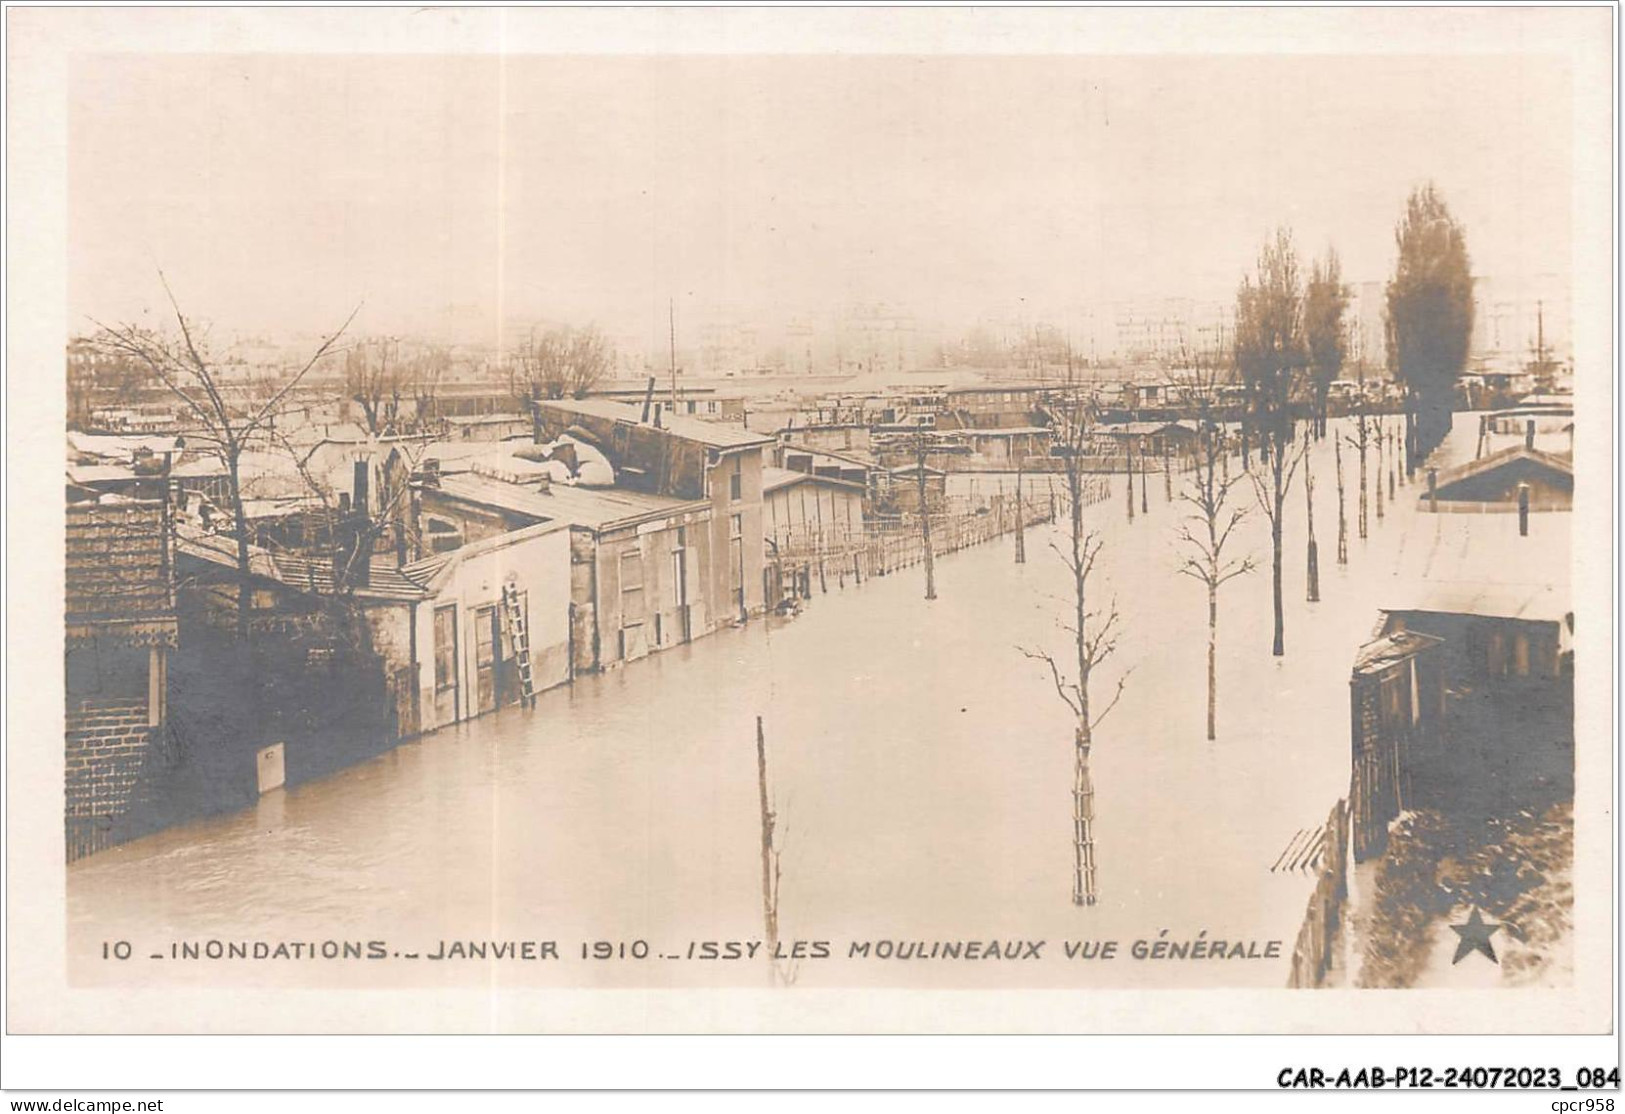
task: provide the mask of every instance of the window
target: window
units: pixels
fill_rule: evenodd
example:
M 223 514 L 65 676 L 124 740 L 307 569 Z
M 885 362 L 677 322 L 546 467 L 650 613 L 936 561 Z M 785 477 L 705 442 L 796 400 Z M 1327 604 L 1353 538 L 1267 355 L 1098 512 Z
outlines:
M 739 514 L 730 515 L 730 531 L 729 535 L 730 539 L 741 539 L 743 535 L 743 530 L 742 526 L 743 516 Z
M 718 412 L 719 407 L 717 401 L 707 401 L 707 412 L 714 414 Z
M 427 521 L 427 532 L 430 551 L 434 553 L 448 552 L 460 548 L 462 541 L 461 531 L 457 525 L 444 519 L 429 517 Z
M 739 501 L 742 497 L 742 476 L 738 469 L 737 461 L 735 471 L 729 476 L 729 495 L 730 501 Z

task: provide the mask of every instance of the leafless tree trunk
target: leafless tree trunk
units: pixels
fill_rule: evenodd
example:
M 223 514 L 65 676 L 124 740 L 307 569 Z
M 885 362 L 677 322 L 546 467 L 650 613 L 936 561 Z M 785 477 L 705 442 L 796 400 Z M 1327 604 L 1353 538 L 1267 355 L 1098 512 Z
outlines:
M 1333 437 L 1336 466 L 1338 501 L 1338 533 L 1337 560 L 1339 564 L 1346 565 L 1348 560 L 1344 474 L 1341 453 L 1341 438 Z
M 1187 553 L 1177 572 L 1202 582 L 1206 588 L 1208 609 L 1206 738 L 1210 741 L 1216 739 L 1216 670 L 1218 591 L 1227 582 L 1256 568 L 1251 555 L 1238 559 L 1225 555 L 1233 531 L 1245 520 L 1246 510 L 1226 505 L 1234 481 L 1219 475 L 1225 451 L 1220 434 L 1205 425 L 1196 453 L 1191 481 L 1180 497 L 1194 509 L 1180 528 L 1178 539 Z
M 1302 454 L 1304 464 L 1306 503 L 1307 537 L 1307 602 L 1318 602 L 1320 598 L 1319 580 L 1318 549 L 1314 531 L 1313 502 L 1314 485 L 1309 456 L 1309 433 L 1306 433 L 1306 441 Z
M 1357 452 L 1359 461 L 1359 482 L 1358 535 L 1363 540 L 1368 537 L 1368 478 L 1367 465 L 1370 436 L 1370 420 L 1365 410 L 1363 398 L 1356 424 L 1356 437 L 1346 439 Z
M 1390 428 L 1388 432 L 1388 495 L 1391 503 L 1395 500 L 1396 478 L 1397 441 L 1394 431 Z
M 1289 451 L 1294 441 L 1289 435 L 1284 444 L 1278 441 L 1271 445 L 1268 461 L 1268 483 L 1251 472 L 1258 500 L 1270 523 L 1272 546 L 1273 656 L 1284 656 L 1283 561 L 1283 530 L 1286 498 L 1294 474 L 1304 454 Z
M 1132 442 L 1130 438 L 1124 438 L 1127 505 L 1127 519 L 1131 524 L 1134 520 L 1134 482 L 1132 448 Z
M 1380 523 L 1384 518 L 1383 478 L 1384 464 L 1384 438 L 1382 421 L 1376 423 L 1375 438 L 1376 458 L 1375 507 L 1376 518 Z
M 1057 694 L 1074 717 L 1073 839 L 1074 853 L 1072 900 L 1076 906 L 1094 905 L 1098 899 L 1094 828 L 1094 798 L 1090 762 L 1095 733 L 1122 695 L 1126 674 L 1119 678 L 1114 696 L 1099 714 L 1092 713 L 1090 690 L 1092 675 L 1116 650 L 1120 617 L 1114 602 L 1103 610 L 1090 611 L 1090 583 L 1103 543 L 1098 535 L 1086 530 L 1083 514 L 1088 492 L 1083 456 L 1087 416 L 1075 394 L 1067 414 L 1064 465 L 1069 517 L 1067 548 L 1056 547 L 1072 576 L 1073 595 L 1070 621 L 1059 624 L 1072 638 L 1075 655 L 1075 679 L 1069 680 L 1051 653 L 1022 649 L 1025 656 L 1046 663 Z

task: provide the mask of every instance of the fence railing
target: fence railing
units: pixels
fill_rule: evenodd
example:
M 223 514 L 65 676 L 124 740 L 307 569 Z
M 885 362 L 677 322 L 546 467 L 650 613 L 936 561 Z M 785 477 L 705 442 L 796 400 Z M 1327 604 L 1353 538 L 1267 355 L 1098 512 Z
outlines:
M 1346 897 L 1349 829 L 1347 801 L 1340 799 L 1333 807 L 1326 822 L 1325 836 L 1316 885 L 1307 904 L 1305 915 L 1292 954 L 1288 986 L 1296 989 L 1320 986 L 1332 964 Z

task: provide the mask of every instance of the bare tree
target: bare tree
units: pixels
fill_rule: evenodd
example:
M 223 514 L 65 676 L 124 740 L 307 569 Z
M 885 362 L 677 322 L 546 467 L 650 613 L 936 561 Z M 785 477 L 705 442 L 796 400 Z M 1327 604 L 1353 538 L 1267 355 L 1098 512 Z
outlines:
M 1344 438 L 1357 452 L 1359 464 L 1358 536 L 1363 540 L 1368 537 L 1368 458 L 1375 424 L 1369 413 L 1362 387 L 1361 399 L 1355 423 L 1355 435 Z
M 1064 476 L 1069 519 L 1066 549 L 1054 545 L 1072 576 L 1070 619 L 1057 624 L 1071 636 L 1074 661 L 1071 677 L 1048 651 L 1021 648 L 1023 655 L 1046 664 L 1056 692 L 1074 717 L 1073 841 L 1074 845 L 1073 904 L 1094 905 L 1098 899 L 1094 834 L 1094 809 L 1090 757 L 1096 731 L 1120 700 L 1128 674 L 1119 676 L 1114 696 L 1098 713 L 1091 699 L 1091 684 L 1095 673 L 1117 648 L 1121 622 L 1115 602 L 1093 610 L 1091 581 L 1104 542 L 1099 533 L 1087 530 L 1083 516 L 1088 484 L 1084 455 L 1091 416 L 1074 386 L 1069 403 L 1062 407 L 1061 420 Z
M 345 396 L 360 406 L 366 432 L 373 437 L 393 429 L 398 419 L 405 386 L 398 339 L 390 337 L 377 337 L 356 342 L 345 355 Z
M 1315 437 L 1326 436 L 1330 386 L 1340 374 L 1345 357 L 1346 340 L 1343 319 L 1348 301 L 1348 291 L 1341 280 L 1340 262 L 1335 249 L 1329 249 L 1324 257 L 1313 262 L 1305 299 L 1304 324 L 1314 402 L 1313 420 Z
M 1296 256 L 1290 233 L 1282 227 L 1264 246 L 1258 260 L 1256 278 L 1244 279 L 1237 298 L 1236 364 L 1248 387 L 1267 478 L 1253 477 L 1259 501 L 1270 521 L 1272 545 L 1273 656 L 1284 655 L 1283 566 L 1282 542 L 1286 498 L 1302 453 L 1293 451 L 1295 440 L 1293 407 L 1307 359 L 1303 341 L 1303 306 Z
M 607 375 L 611 361 L 611 351 L 608 341 L 594 325 L 570 331 L 567 349 L 566 370 L 566 389 L 572 398 L 583 399 Z
M 516 353 L 509 371 L 512 392 L 526 404 L 536 399 L 584 398 L 608 373 L 611 356 L 608 341 L 595 326 L 579 329 L 567 327 L 548 329 L 537 335 L 534 331 Z
M 219 372 L 218 362 L 209 353 L 206 338 L 182 311 L 161 271 L 159 277 L 175 316 L 178 335 L 169 335 L 135 324 L 99 325 L 98 342 L 107 352 L 139 363 L 172 393 L 201 428 L 187 438 L 189 444 L 216 458 L 226 470 L 238 575 L 238 634 L 247 639 L 252 608 L 250 528 L 245 509 L 240 467 L 243 455 L 252 447 L 267 444 L 274 420 L 300 382 L 334 347 L 360 310 L 359 304 L 339 328 L 322 341 L 310 358 L 276 383 L 238 388 Z
M 1222 433 L 1211 420 L 1209 407 L 1204 400 L 1191 479 L 1180 497 L 1194 509 L 1180 525 L 1178 539 L 1187 553 L 1177 572 L 1201 581 L 1207 589 L 1208 617 L 1206 735 L 1209 741 L 1216 739 L 1216 656 L 1219 589 L 1230 580 L 1257 568 L 1251 554 L 1238 559 L 1225 552 L 1235 529 L 1245 521 L 1246 509 L 1229 505 L 1230 489 L 1242 480 L 1243 472 L 1231 478 L 1223 464 L 1227 451 Z
M 440 388 L 451 365 L 451 354 L 447 348 L 437 345 L 427 345 L 414 352 L 408 361 L 407 378 L 409 393 L 415 408 L 414 418 L 417 429 L 423 429 L 439 418 L 438 405 Z

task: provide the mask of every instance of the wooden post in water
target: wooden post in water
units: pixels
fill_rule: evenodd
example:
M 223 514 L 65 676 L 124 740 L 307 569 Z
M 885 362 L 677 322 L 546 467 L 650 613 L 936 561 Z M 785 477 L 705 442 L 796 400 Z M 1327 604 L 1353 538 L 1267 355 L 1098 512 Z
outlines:
M 1015 534 L 1015 564 L 1024 564 L 1026 560 L 1024 528 L 1024 517 L 1023 484 L 1024 474 L 1019 460 L 1016 481 Z
M 1397 439 L 1395 433 L 1390 429 L 1388 433 L 1389 446 L 1388 457 L 1388 492 L 1390 503 L 1395 500 L 1396 479 Z
M 921 551 L 925 569 L 925 599 L 929 601 L 936 598 L 929 508 L 926 475 L 926 453 L 923 433 L 916 434 L 917 484 L 921 522 Z
M 780 874 L 778 854 L 774 847 L 775 816 L 769 803 L 763 720 L 759 715 L 756 719 L 756 748 L 758 771 L 761 831 L 762 881 L 762 894 L 766 947 L 770 965 L 770 977 L 776 977 L 775 957 L 778 939 L 778 893 Z
M 1384 433 L 1382 424 L 1378 422 L 1376 436 L 1376 454 L 1375 511 L 1377 520 L 1381 522 L 1384 517 L 1383 478 L 1384 443 Z
M 1134 522 L 1134 487 L 1132 443 L 1128 438 L 1124 439 L 1127 506 L 1127 516 L 1130 523 Z

